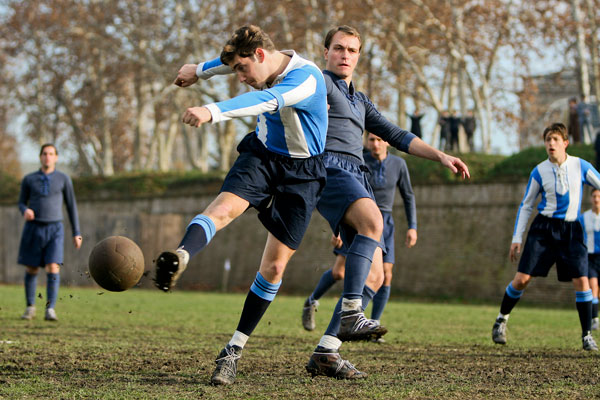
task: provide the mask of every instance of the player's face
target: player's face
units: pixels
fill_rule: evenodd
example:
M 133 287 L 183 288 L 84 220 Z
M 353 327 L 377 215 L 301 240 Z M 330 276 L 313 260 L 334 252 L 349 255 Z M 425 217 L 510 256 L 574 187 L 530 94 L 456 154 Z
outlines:
M 600 191 L 596 190 L 594 190 L 591 195 L 591 199 L 593 208 L 597 210 L 600 209 Z
M 555 162 L 564 160 L 566 153 L 566 149 L 569 143 L 568 140 L 564 140 L 560 134 L 551 132 L 547 134 L 544 142 L 547 153 L 551 161 Z
M 387 149 L 389 145 L 388 143 L 377 136 L 369 132 L 367 146 L 371 153 L 374 157 L 381 156 L 387 154 Z
M 254 56 L 250 57 L 246 57 L 234 56 L 233 62 L 231 64 L 232 68 L 236 73 L 241 82 L 245 83 L 256 89 L 261 89 L 266 85 L 267 79 L 271 74 L 267 71 L 266 63 L 264 61 L 264 52 L 262 49 L 258 49 Z
M 343 79 L 351 78 L 359 58 L 360 52 L 360 40 L 355 36 L 349 35 L 343 32 L 337 32 L 333 37 L 329 49 L 324 49 L 324 55 L 326 62 L 326 69 L 332 72 Z
M 40 157 L 40 161 L 43 169 L 53 170 L 58 158 L 55 147 L 50 146 L 46 146 L 41 153 Z

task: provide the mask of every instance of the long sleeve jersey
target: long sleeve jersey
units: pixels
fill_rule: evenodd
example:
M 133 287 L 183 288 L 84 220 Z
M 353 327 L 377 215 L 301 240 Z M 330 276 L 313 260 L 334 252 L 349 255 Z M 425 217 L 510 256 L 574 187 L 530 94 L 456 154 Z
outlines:
M 21 184 L 21 189 L 18 204 L 19 209 L 22 214 L 29 208 L 33 210 L 35 215 L 35 221 L 46 223 L 57 222 L 62 221 L 63 217 L 62 210 L 63 200 L 66 206 L 73 234 L 73 236 L 79 236 L 80 232 L 76 201 L 72 183 L 70 178 L 65 174 L 57 170 L 47 175 L 40 170 L 25 176 Z
M 581 221 L 583 228 L 585 240 L 586 245 L 589 253 L 594 254 L 600 254 L 600 215 L 594 213 L 591 209 L 583 213 Z
M 415 196 L 413 191 L 407 166 L 405 160 L 400 157 L 390 154 L 384 159 L 380 161 L 374 158 L 369 152 L 364 152 L 364 160 L 370 171 L 369 182 L 373 190 L 376 202 L 379 208 L 383 212 L 392 212 L 393 205 L 397 186 L 403 199 L 404 207 L 409 229 L 417 229 L 417 218 Z
M 361 160 L 363 159 L 363 142 L 362 137 L 365 130 L 374 133 L 401 151 L 407 152 L 411 141 L 416 137 L 413 133 L 404 130 L 388 121 L 376 108 L 367 96 L 360 91 L 356 91 L 352 82 L 348 85 L 346 81 L 326 69 L 324 75 L 327 88 L 327 100 L 329 107 L 329 125 L 327 131 L 327 138 L 325 150 L 346 153 L 354 156 Z
M 327 113 L 326 90 L 323 74 L 315 64 L 299 56 L 293 51 L 280 51 L 292 58 L 285 69 L 270 86 L 257 91 L 248 92 L 228 100 L 205 105 L 211 113 L 213 123 L 238 117 L 257 116 L 257 125 L 255 133 L 268 150 L 286 156 L 296 158 L 306 158 L 320 154 L 324 151 L 328 117 Z M 207 79 L 215 75 L 233 73 L 232 69 L 218 58 L 198 65 L 196 75 L 202 79 Z
M 541 200 L 537 207 L 539 213 L 547 217 L 573 221 L 577 220 L 580 214 L 583 184 L 587 184 L 600 189 L 600 175 L 590 163 L 577 157 L 567 156 L 566 162 L 559 166 L 546 160 L 536 166 L 531 172 L 524 196 L 518 211 L 514 229 L 512 243 L 521 243 L 523 234 L 530 216 L 533 210 L 537 196 L 541 194 Z

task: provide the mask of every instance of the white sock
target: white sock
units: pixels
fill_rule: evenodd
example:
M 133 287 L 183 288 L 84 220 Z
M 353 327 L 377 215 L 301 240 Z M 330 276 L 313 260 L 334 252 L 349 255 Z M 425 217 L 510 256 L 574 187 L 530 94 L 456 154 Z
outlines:
M 249 336 L 244 334 L 243 333 L 236 330 L 228 344 L 231 346 L 237 346 L 241 348 L 243 348 L 249 338 Z
M 318 346 L 322 347 L 329 350 L 338 350 L 342 343 L 343 342 L 336 337 L 329 335 L 323 335 L 319 342 Z
M 350 311 L 359 310 L 362 306 L 362 299 L 351 299 L 343 298 L 342 300 L 341 311 Z
M 507 321 L 509 317 L 510 314 L 503 315 L 502 313 L 499 313 L 497 318 L 501 318 L 506 320 Z

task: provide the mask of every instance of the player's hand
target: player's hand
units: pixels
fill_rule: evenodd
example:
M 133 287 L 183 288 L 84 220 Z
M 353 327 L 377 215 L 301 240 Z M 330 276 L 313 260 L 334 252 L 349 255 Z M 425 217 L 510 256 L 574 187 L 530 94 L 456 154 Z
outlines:
M 28 208 L 29 209 L 26 209 L 23 215 L 26 222 L 27 221 L 33 221 L 35 218 L 35 214 L 33 210 Z
M 189 125 L 194 127 L 198 127 L 202 124 L 208 122 L 212 120 L 212 116 L 209 110 L 205 107 L 191 107 L 186 110 L 182 118 L 182 122 Z
M 76 249 L 80 249 L 82 244 L 82 236 L 78 235 L 80 236 L 74 236 L 73 238 L 73 242 Z
M 181 67 L 175 80 L 174 84 L 181 87 L 188 87 L 192 85 L 198 81 L 198 77 L 196 75 L 197 64 L 186 64 Z
M 405 243 L 406 247 L 409 248 L 413 247 L 416 244 L 417 240 L 417 233 L 416 229 L 408 229 L 407 231 Z
M 458 158 L 444 153 L 444 156 L 440 159 L 441 164 L 450 169 L 453 173 L 457 174 L 461 174 L 463 179 L 470 178 L 470 174 L 467 165 L 463 161 Z
M 511 262 L 516 262 L 521 252 L 521 244 L 519 243 L 512 243 L 510 248 L 509 257 Z
M 332 235 L 331 240 L 331 245 L 338 249 L 342 247 L 343 243 L 342 239 L 341 239 L 340 235 L 334 236 L 336 235 Z

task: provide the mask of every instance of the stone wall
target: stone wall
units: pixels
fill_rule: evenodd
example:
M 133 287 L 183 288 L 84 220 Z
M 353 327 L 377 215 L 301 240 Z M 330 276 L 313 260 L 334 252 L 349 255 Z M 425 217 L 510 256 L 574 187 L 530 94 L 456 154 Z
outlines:
M 524 190 L 524 183 L 513 184 L 472 184 L 415 186 L 418 216 L 418 244 L 410 250 L 404 247 L 406 224 L 403 205 L 398 197 L 394 210 L 396 225 L 396 262 L 392 293 L 423 297 L 500 301 L 504 290 L 517 268 L 507 260 L 516 211 Z M 68 238 L 65 242 L 65 264 L 61 272 L 61 280 L 66 286 L 94 285 L 87 271 L 87 259 L 95 243 L 110 235 L 128 236 L 139 244 L 145 256 L 147 274 L 139 284 L 143 287 L 152 287 L 153 261 L 162 249 L 172 249 L 179 243 L 188 222 L 211 201 L 218 186 L 212 184 L 193 192 L 170 197 L 122 200 L 111 200 L 100 194 L 96 199 L 79 199 L 78 206 L 84 241 L 82 248 L 77 252 Z M 218 234 L 207 248 L 193 259 L 179 284 L 184 289 L 246 291 L 256 275 L 266 237 L 266 232 L 251 209 Z M 323 272 L 332 265 L 334 258 L 329 243 L 331 233 L 328 225 L 319 214 L 315 213 L 303 242 L 288 266 L 281 289 L 283 293 L 309 294 Z M 24 269 L 16 264 L 19 241 L 23 222 L 16 205 L 0 205 L 2 224 L 0 230 L 0 282 L 21 283 Z M 558 283 L 553 269 L 548 279 L 535 279 L 523 296 L 527 301 L 539 303 L 566 303 L 574 300 L 572 284 Z M 228 273 L 224 268 L 227 259 L 232 269 Z M 70 238 L 70 225 L 66 221 L 66 232 Z

